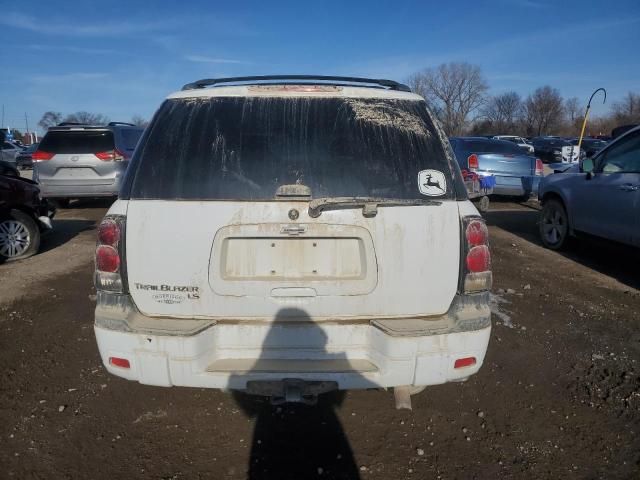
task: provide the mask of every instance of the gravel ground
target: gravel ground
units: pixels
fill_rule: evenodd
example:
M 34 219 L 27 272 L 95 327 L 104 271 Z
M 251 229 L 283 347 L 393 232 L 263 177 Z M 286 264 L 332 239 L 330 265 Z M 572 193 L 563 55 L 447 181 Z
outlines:
M 325 396 L 316 407 L 298 406 L 273 407 L 260 399 L 199 389 L 149 387 L 110 376 L 101 365 L 92 330 L 95 292 L 91 284 L 95 223 L 106 212 L 104 203 L 84 203 L 58 214 L 56 232 L 44 241 L 43 253 L 22 262 L 0 266 L 0 477 L 27 479 L 63 478 L 242 479 L 360 478 L 364 479 L 485 478 L 640 478 L 640 335 L 639 252 L 607 244 L 586 242 L 564 255 L 542 249 L 536 239 L 536 208 L 510 203 L 494 203 L 487 217 L 490 227 L 494 264 L 494 326 L 486 362 L 479 374 L 464 383 L 432 387 L 413 398 L 413 412 L 394 410 L 392 391 L 359 391 Z

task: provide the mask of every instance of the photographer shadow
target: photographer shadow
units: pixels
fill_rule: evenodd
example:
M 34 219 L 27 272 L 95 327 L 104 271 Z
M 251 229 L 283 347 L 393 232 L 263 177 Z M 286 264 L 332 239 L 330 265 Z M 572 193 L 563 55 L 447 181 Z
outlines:
M 351 446 L 336 412 L 344 401 L 345 393 L 337 390 L 317 395 L 317 403 L 307 397 L 307 403 L 286 403 L 281 396 L 274 397 L 276 404 L 267 396 L 253 395 L 237 390 L 233 390 L 234 399 L 244 413 L 255 420 L 247 478 L 251 480 L 276 479 L 281 480 L 290 479 L 323 478 L 353 480 L 360 478 L 358 469 Z M 327 335 L 303 310 L 288 308 L 278 313 L 263 342 L 261 355 L 249 371 L 231 375 L 230 385 L 242 385 L 245 381 L 268 380 L 272 372 L 272 380 L 280 380 L 284 377 L 295 379 L 297 374 L 280 373 L 276 370 L 283 364 L 273 359 L 293 342 L 299 345 L 298 356 L 307 356 L 302 362 L 307 371 L 319 368 L 320 362 L 312 359 L 329 355 L 336 365 L 346 365 L 346 356 L 341 352 L 327 352 Z M 305 338 L 296 337 L 296 333 L 303 333 Z

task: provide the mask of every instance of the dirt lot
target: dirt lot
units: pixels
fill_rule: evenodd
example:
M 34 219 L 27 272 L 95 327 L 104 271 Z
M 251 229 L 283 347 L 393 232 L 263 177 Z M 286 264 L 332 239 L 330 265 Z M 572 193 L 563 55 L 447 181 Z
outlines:
M 0 477 L 24 479 L 83 478 L 223 479 L 262 478 L 347 478 L 378 479 L 471 478 L 640 478 L 640 283 L 638 251 L 588 241 L 565 256 L 542 249 L 536 239 L 536 209 L 509 203 L 497 204 L 487 217 L 491 227 L 495 282 L 494 328 L 486 362 L 480 373 L 465 383 L 432 387 L 414 398 L 414 411 L 395 411 L 391 391 L 364 391 L 326 397 L 317 407 L 294 406 L 272 407 L 262 401 L 219 392 L 196 389 L 149 387 L 112 377 L 102 368 L 92 331 L 94 292 L 92 285 L 92 254 L 96 221 L 105 213 L 105 204 L 83 204 L 59 213 L 56 233 L 45 241 L 42 254 L 22 262 L 0 266 Z

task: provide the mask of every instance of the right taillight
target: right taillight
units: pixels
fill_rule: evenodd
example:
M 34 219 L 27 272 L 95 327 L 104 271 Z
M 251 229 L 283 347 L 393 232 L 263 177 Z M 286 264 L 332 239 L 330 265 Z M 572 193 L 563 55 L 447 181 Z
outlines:
M 475 154 L 471 154 L 468 158 L 468 169 L 474 171 L 479 169 L 479 163 L 478 156 Z
M 544 172 L 544 167 L 543 163 L 540 159 L 536 159 L 535 174 L 537 176 L 543 176 Z
M 124 233 L 125 217 L 123 216 L 111 215 L 104 218 L 98 228 L 98 235 L 95 256 L 95 271 L 94 280 L 97 291 L 98 290 L 120 293 L 126 293 L 125 277 L 123 272 L 124 240 Z
M 55 155 L 52 153 L 40 150 L 36 150 L 36 151 L 32 153 L 32 161 L 38 162 L 43 161 L 48 161 Z
M 464 281 L 463 288 L 465 293 L 469 293 L 488 290 L 490 289 L 492 284 L 491 261 L 491 256 L 489 248 L 488 231 L 484 220 L 480 217 L 473 216 L 463 219 L 464 239 L 464 262 L 463 267 Z

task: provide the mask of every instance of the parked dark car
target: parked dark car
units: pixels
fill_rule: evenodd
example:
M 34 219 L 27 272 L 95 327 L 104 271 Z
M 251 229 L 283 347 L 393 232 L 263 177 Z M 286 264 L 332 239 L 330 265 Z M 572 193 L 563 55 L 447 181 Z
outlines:
M 536 157 L 541 159 L 545 163 L 549 163 L 566 162 L 571 163 L 579 161 L 579 149 L 564 138 L 558 137 L 535 137 L 532 141 Z
M 37 253 L 40 245 L 41 234 L 53 228 L 51 221 L 56 211 L 44 200 L 39 197 L 40 192 L 36 183 L 28 179 L 20 177 L 14 166 L 0 163 L 0 263 L 9 260 L 16 260 L 26 258 Z
M 481 176 L 486 175 L 491 175 L 495 177 L 494 195 L 517 196 L 526 199 L 533 193 L 537 192 L 539 181 L 543 174 L 543 166 L 541 161 L 525 152 L 517 145 L 508 141 L 489 139 L 482 137 L 453 137 L 450 141 L 459 165 L 461 169 L 476 173 Z
M 38 147 L 38 143 L 30 145 L 23 150 L 17 155 L 16 160 L 16 164 L 17 168 L 22 170 L 33 167 L 32 154 L 36 151 Z
M 595 138 L 583 138 L 581 148 L 581 157 L 593 157 L 596 153 L 607 145 L 607 142 L 603 140 Z M 570 143 L 577 146 L 579 142 L 579 138 L 574 138 L 569 140 Z
M 611 142 L 592 158 L 587 158 L 563 172 L 550 175 L 541 182 L 539 193 L 542 208 L 539 225 L 541 238 L 546 247 L 556 250 L 564 248 L 571 237 L 584 233 L 640 247 L 640 126 Z

